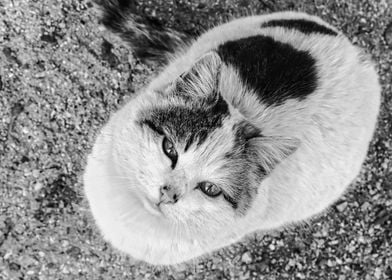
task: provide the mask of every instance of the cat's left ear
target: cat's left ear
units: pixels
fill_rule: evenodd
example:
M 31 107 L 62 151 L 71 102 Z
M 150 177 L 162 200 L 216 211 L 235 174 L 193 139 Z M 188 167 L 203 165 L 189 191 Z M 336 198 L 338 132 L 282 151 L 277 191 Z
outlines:
M 249 123 L 241 127 L 241 132 L 246 142 L 247 155 L 253 163 L 253 165 L 258 167 L 259 174 L 257 175 L 262 177 L 269 174 L 279 163 L 283 161 L 297 150 L 300 145 L 300 140 L 294 137 L 272 136 L 264 136 L 261 131 Z
M 265 174 L 263 175 L 268 175 L 277 165 L 283 161 L 297 150 L 300 145 L 300 141 L 298 139 L 290 137 L 270 136 L 259 136 L 248 140 L 248 146 L 251 152 L 251 156 L 254 157 L 252 161 L 254 161 Z
M 189 70 L 181 74 L 176 81 L 176 88 L 177 90 L 189 93 L 192 92 L 196 92 L 205 96 L 209 95 L 217 89 L 219 85 L 220 74 L 222 62 L 219 56 L 216 52 L 212 51 L 206 54 L 205 54 L 196 61 Z

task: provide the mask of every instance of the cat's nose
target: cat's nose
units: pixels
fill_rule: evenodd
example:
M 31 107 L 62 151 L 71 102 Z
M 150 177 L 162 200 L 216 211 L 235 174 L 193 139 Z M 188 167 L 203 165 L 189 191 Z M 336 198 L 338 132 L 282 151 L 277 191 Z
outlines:
M 178 201 L 179 197 L 179 194 L 178 189 L 170 185 L 165 185 L 160 188 L 160 201 L 164 203 L 175 203 Z

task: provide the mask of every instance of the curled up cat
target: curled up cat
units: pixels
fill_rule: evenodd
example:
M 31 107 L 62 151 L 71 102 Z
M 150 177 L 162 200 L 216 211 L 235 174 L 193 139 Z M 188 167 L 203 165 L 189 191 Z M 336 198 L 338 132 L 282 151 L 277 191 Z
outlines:
M 238 241 L 246 235 L 259 230 L 270 230 L 306 220 L 323 211 L 340 197 L 359 173 L 375 128 L 380 102 L 380 88 L 376 71 L 369 57 L 350 42 L 341 32 L 317 17 L 297 12 L 284 12 L 241 18 L 215 27 L 195 39 L 188 39 L 178 32 L 141 22 L 133 15 L 128 1 L 102 0 L 103 23 L 129 43 L 136 56 L 142 59 L 165 63 L 163 70 L 142 90 L 110 118 L 99 134 L 88 161 L 84 177 L 85 193 L 97 225 L 106 240 L 115 247 L 137 259 L 158 265 L 175 264 L 193 259 Z

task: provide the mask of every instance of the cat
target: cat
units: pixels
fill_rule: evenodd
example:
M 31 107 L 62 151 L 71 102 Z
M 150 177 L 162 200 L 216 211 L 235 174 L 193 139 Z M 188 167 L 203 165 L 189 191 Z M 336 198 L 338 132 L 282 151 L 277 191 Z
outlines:
M 84 178 L 85 194 L 97 225 L 106 240 L 116 248 L 137 259 L 156 265 L 172 265 L 192 260 L 238 241 L 252 232 L 276 229 L 310 219 L 327 208 L 339 198 L 359 173 L 374 132 L 380 104 L 380 88 L 376 71 L 369 57 L 353 44 L 338 30 L 317 17 L 298 12 L 283 12 L 240 18 L 212 28 L 193 41 L 179 33 L 139 22 L 126 1 L 102 1 L 104 24 L 127 41 L 139 58 L 167 64 L 151 82 L 110 118 L 99 134 L 87 162 Z

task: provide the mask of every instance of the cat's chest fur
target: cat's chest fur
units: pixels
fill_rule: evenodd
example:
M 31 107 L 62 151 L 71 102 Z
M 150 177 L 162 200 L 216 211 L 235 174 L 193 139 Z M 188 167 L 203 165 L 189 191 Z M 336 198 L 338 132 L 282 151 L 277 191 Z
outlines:
M 217 27 L 204 34 L 180 54 L 132 101 L 115 114 L 102 131 L 89 158 L 85 176 L 85 190 L 94 216 L 106 239 L 116 247 L 136 258 L 157 264 L 171 264 L 189 260 L 229 244 L 256 230 L 267 230 L 307 219 L 319 213 L 335 201 L 343 193 L 359 172 L 374 130 L 379 106 L 379 86 L 374 68 L 365 56 L 334 28 L 317 18 L 303 14 L 288 12 L 240 19 Z M 162 215 L 148 200 L 160 199 L 155 186 L 161 184 L 161 177 L 175 185 L 185 185 L 184 190 L 178 192 L 180 199 L 165 207 Z M 160 149 L 160 137 L 171 133 L 177 139 L 179 154 L 175 162 L 169 163 Z M 212 198 L 195 191 L 201 178 L 231 187 L 227 190 L 223 187 L 223 195 Z M 212 93 L 219 96 L 213 105 L 192 105 L 193 100 L 204 96 L 207 100 Z M 139 129 L 154 130 L 152 136 L 145 136 Z M 243 125 L 245 121 L 251 123 L 252 131 Z M 258 134 L 258 141 L 253 141 L 254 134 Z M 242 138 L 241 133 L 249 135 Z

